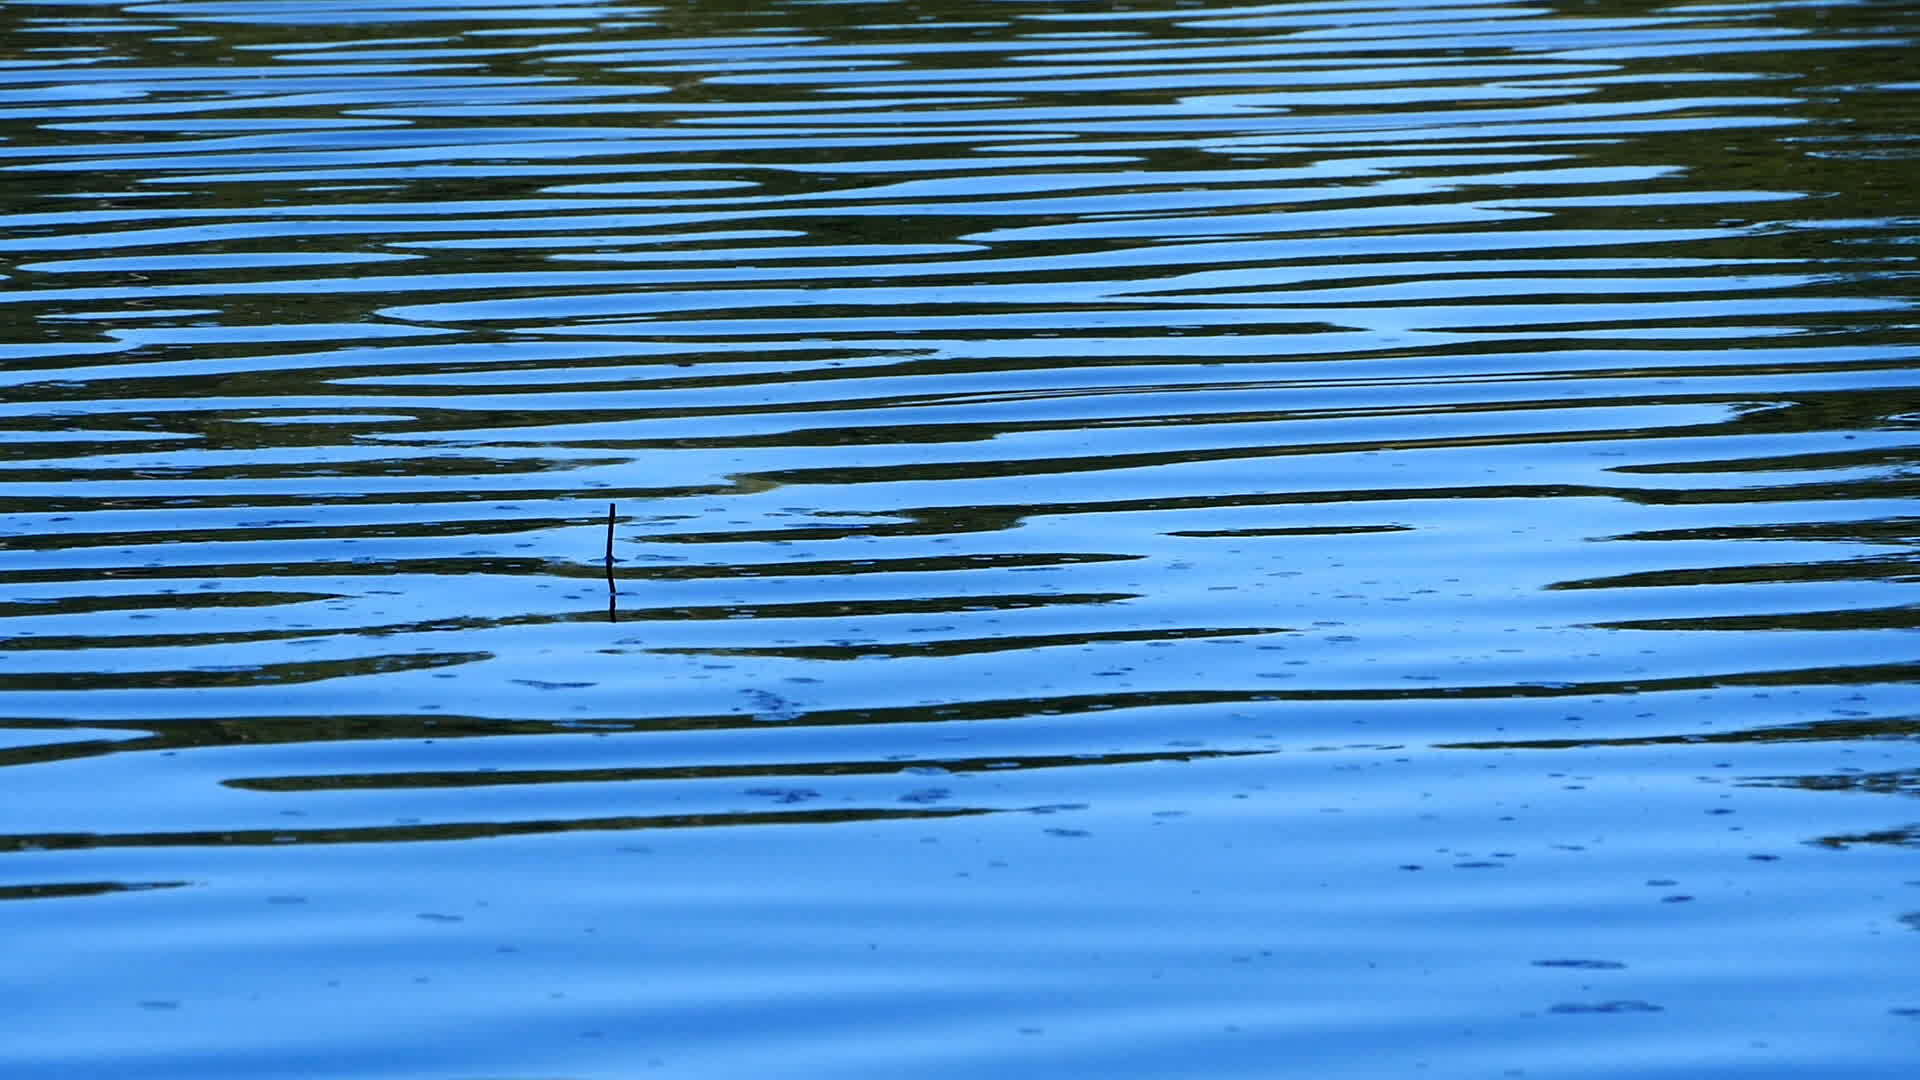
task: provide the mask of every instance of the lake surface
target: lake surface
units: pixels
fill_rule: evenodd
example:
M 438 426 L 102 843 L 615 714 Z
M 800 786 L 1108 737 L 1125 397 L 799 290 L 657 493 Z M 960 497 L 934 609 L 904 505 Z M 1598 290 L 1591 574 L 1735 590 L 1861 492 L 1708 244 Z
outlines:
M 1387 2 L 492 3 L 487 0 L 166 0 L 0 4 L 0 891 L 6 1077 L 407 1080 L 1149 1077 L 1909 1078 L 1920 1059 L 1920 439 L 1920 324 L 1915 315 L 1920 10 L 1881 3 Z

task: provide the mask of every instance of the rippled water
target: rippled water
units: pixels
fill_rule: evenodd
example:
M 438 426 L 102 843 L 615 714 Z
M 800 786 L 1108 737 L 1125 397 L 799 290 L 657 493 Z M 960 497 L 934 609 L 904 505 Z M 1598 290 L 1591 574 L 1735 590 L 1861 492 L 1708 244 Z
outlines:
M 469 0 L 169 0 L 0 4 L 0 792 L 8 1076 L 271 1077 L 1906 1077 L 1920 1054 L 1916 449 L 1915 9 L 1891 3 L 1488 2 L 516 4 Z

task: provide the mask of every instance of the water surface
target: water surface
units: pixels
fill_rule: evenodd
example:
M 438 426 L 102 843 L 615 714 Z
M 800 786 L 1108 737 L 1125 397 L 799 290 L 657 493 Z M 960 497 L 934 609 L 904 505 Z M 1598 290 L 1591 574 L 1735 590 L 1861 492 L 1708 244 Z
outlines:
M 675 4 L 166 0 L 0 5 L 0 918 L 10 949 L 8 1075 L 421 1078 L 1202 1076 L 1905 1077 L 1920 1049 L 1915 517 L 1914 12 L 1876 3 L 873 3 Z

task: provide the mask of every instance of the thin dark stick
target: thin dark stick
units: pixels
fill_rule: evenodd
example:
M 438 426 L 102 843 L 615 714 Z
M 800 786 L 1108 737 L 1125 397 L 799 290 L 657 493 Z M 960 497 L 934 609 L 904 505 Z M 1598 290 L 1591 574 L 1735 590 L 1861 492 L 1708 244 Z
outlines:
M 608 622 L 617 622 L 616 605 L 616 586 L 614 572 L 614 533 L 616 509 L 615 504 L 609 503 L 606 531 L 605 568 L 608 592 Z

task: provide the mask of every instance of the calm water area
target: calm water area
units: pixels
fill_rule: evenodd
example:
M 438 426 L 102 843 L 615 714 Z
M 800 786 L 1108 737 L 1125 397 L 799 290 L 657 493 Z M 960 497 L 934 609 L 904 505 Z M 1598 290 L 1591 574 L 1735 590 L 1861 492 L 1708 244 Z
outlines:
M 1920 5 L 1842 0 L 899 0 L 557 0 L 0 1 L 0 1077 L 105 1080 L 825 1080 L 1093 1078 L 1913 1078 L 1920 1066 Z

